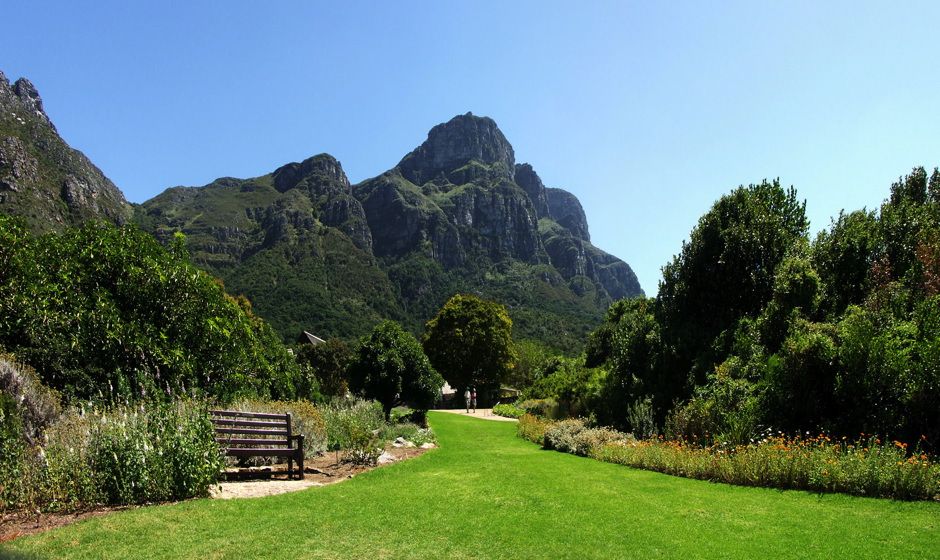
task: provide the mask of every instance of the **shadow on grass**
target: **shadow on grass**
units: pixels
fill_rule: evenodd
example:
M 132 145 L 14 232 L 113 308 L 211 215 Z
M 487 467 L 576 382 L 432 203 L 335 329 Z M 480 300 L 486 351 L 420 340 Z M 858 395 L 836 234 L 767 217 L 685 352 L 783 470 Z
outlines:
M 8 550 L 3 548 L 3 545 L 0 545 L 0 560 L 45 560 L 51 557 L 44 556 L 34 553 L 21 552 Z

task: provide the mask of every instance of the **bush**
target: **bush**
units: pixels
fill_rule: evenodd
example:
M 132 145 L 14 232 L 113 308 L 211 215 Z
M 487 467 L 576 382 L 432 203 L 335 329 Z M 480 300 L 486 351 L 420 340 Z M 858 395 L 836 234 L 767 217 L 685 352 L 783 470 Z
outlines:
M 406 407 L 397 407 L 391 410 L 390 421 L 392 423 L 412 423 L 422 427 L 427 427 L 427 411 L 422 409 L 413 409 Z
M 18 415 L 21 421 L 22 435 L 29 443 L 34 443 L 45 427 L 49 425 L 61 412 L 60 396 L 56 392 L 42 384 L 37 373 L 30 367 L 17 362 L 13 356 L 0 354 L 0 393 L 5 393 L 11 397 L 19 411 Z
M 128 398 L 166 399 L 195 390 L 227 400 L 246 394 L 292 396 L 299 367 L 272 329 L 251 311 L 248 300 L 228 296 L 220 282 L 191 264 L 181 238 L 168 250 L 152 236 L 133 227 L 118 228 L 104 223 L 89 223 L 81 227 L 39 236 L 30 234 L 16 221 L 0 215 L 0 344 L 37 370 L 42 380 L 68 398 L 95 398 L 117 403 Z
M 627 419 L 635 437 L 640 438 L 644 438 L 652 436 L 656 434 L 656 429 L 654 421 L 652 402 L 648 396 L 647 398 L 637 400 L 627 407 Z
M 494 406 L 492 410 L 493 413 L 500 416 L 517 419 L 526 414 L 526 410 L 523 409 L 514 404 L 510 403 L 502 404 L 502 403 Z
M 406 422 L 389 425 L 382 433 L 383 435 L 382 440 L 385 442 L 393 441 L 400 437 L 415 444 L 416 446 L 420 446 L 426 443 L 436 443 L 436 436 L 431 428 L 423 428 L 413 423 Z
M 328 438 L 325 418 L 318 408 L 308 401 L 271 401 L 256 399 L 244 399 L 229 407 L 234 410 L 282 414 L 291 413 L 292 434 L 304 434 L 304 456 L 314 456 L 322 453 L 327 450 Z M 254 459 L 268 459 L 259 457 Z
M 601 460 L 686 477 L 742 485 L 843 493 L 903 499 L 940 500 L 940 465 L 918 450 L 907 454 L 907 446 L 900 442 L 882 442 L 875 437 L 854 442 L 834 441 L 824 435 L 811 438 L 788 438 L 776 434 L 747 445 L 735 446 L 721 444 L 705 447 L 667 440 L 649 440 L 630 442 L 615 442 L 605 445 L 594 456 Z
M 327 440 L 327 449 L 332 450 L 348 450 L 347 457 L 354 460 L 363 459 L 368 459 L 378 444 L 378 435 L 386 425 L 384 412 L 381 404 L 375 401 L 367 401 L 359 399 L 336 399 L 321 409 L 326 426 Z
M 45 431 L 45 445 L 29 447 L 21 443 L 2 442 L 5 447 L 0 466 L 0 495 L 4 508 L 25 509 L 32 511 L 74 511 L 102 504 L 114 505 L 175 500 L 208 495 L 208 489 L 217 479 L 223 463 L 205 403 L 193 401 L 118 407 L 106 410 L 71 410 L 64 414 Z
M 544 449 L 553 449 L 564 452 L 574 453 L 576 448 L 576 436 L 587 428 L 583 420 L 579 419 L 569 419 L 553 423 L 545 430 L 543 445 Z
M 520 417 L 517 427 L 517 434 L 524 439 L 540 445 L 544 444 L 545 431 L 552 423 L 537 416 L 528 413 Z
M 525 414 L 530 414 L 541 418 L 552 419 L 558 418 L 560 413 L 558 403 L 553 399 L 527 399 L 516 405 L 523 410 Z
M 609 428 L 589 428 L 581 431 L 574 435 L 573 440 L 574 444 L 573 453 L 583 456 L 594 456 L 606 445 L 614 443 L 626 443 L 634 440 L 631 436 Z

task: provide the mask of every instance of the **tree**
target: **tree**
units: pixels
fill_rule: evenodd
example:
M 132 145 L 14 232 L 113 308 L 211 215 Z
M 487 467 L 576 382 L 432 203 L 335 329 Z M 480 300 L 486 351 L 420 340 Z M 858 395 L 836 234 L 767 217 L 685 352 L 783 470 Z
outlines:
M 310 386 L 317 385 L 321 394 L 328 397 L 341 396 L 345 395 L 348 389 L 347 370 L 353 359 L 353 353 L 348 344 L 337 338 L 330 338 L 325 343 L 316 345 L 306 344 L 297 351 L 297 361 L 301 366 L 309 369 L 308 374 L 314 378 L 315 382 L 305 384 Z
M 452 297 L 426 326 L 423 341 L 424 348 L 432 364 L 440 371 L 451 386 L 459 390 L 473 386 L 484 396 L 495 391 L 512 370 L 516 357 L 512 339 L 512 323 L 505 306 L 470 295 L 459 294 Z
M 738 188 L 723 197 L 703 216 L 678 255 L 663 270 L 663 279 L 660 285 L 656 314 L 662 329 L 663 342 L 676 350 L 675 361 L 665 367 L 694 372 L 694 382 L 700 383 L 724 357 L 713 345 L 715 338 L 725 330 L 733 328 L 741 317 L 756 317 L 771 297 L 777 267 L 795 241 L 805 237 L 808 226 L 804 203 L 798 202 L 794 188 L 784 190 L 777 180 Z
M 190 265 L 182 236 L 176 238 L 169 251 L 150 235 L 135 228 L 96 223 L 40 236 L 32 235 L 16 221 L 0 216 L 0 344 L 37 370 L 43 382 L 70 398 L 114 400 L 143 397 L 162 398 L 196 390 L 226 401 L 244 394 L 278 398 L 293 398 L 299 368 L 275 332 L 261 318 L 253 314 L 248 300 L 227 295 L 221 282 Z
M 874 213 L 862 210 L 849 213 L 840 212 L 839 217 L 833 220 L 829 230 L 820 232 L 812 246 L 812 261 L 825 288 L 823 303 L 826 311 L 833 317 L 842 314 L 849 305 L 861 304 L 870 288 L 870 271 L 875 258 L 880 250 L 881 243 L 878 220 Z
M 376 326 L 370 335 L 362 340 L 348 371 L 350 388 L 381 403 L 387 420 L 392 408 L 401 401 L 416 409 L 425 410 L 432 406 L 439 393 L 444 381 L 431 364 L 418 341 L 395 321 L 385 321 Z

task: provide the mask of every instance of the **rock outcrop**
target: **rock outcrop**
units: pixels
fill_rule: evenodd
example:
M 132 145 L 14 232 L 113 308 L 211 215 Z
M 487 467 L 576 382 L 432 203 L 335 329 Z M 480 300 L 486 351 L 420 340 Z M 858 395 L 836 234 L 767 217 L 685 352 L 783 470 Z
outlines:
M 487 172 L 494 171 L 510 179 L 514 170 L 515 160 L 513 149 L 494 121 L 486 117 L 477 117 L 468 112 L 432 128 L 426 141 L 402 159 L 397 167 L 405 178 L 412 183 L 418 185 L 444 178 L 454 184 L 462 184 L 481 177 L 473 173 L 474 161 Z
M 195 261 L 222 277 L 229 288 L 245 294 L 286 338 L 295 338 L 300 324 L 326 335 L 359 335 L 379 317 L 397 318 L 417 332 L 450 296 L 458 292 L 474 292 L 509 304 L 519 337 L 536 338 L 558 348 L 571 349 L 598 323 L 611 300 L 643 294 L 629 265 L 591 245 L 585 214 L 574 194 L 546 187 L 530 164 L 516 164 L 513 148 L 493 120 L 468 113 L 432 128 L 426 140 L 385 173 L 351 186 L 339 162 L 325 153 L 254 179 L 221 179 L 200 188 L 173 188 L 140 206 L 136 221 L 165 239 L 178 229 L 185 233 Z
M 60 136 L 45 111 L 39 92 L 29 80 L 21 78 L 11 85 L 0 71 L 0 214 L 19 216 L 32 228 L 38 231 L 46 231 L 80 223 L 89 219 L 104 219 L 121 224 L 129 219 L 132 210 L 119 189 L 80 152 L 69 147 Z

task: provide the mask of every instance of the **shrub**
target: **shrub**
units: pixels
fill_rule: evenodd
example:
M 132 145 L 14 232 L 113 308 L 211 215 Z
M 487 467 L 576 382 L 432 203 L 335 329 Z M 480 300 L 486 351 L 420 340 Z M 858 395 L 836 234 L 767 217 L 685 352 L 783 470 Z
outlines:
M 656 434 L 656 429 L 654 421 L 652 400 L 648 397 L 644 399 L 639 399 L 635 401 L 627 407 L 627 419 L 633 431 L 633 435 L 638 438 L 645 438 Z
M 670 440 L 648 440 L 629 442 L 612 442 L 602 447 L 594 456 L 601 460 L 691 478 L 742 485 L 843 493 L 904 499 L 940 500 L 940 465 L 918 450 L 907 454 L 907 446 L 900 442 L 882 442 L 875 437 L 854 442 L 832 440 L 827 436 L 787 438 L 781 435 L 766 437 L 748 445 L 734 446 L 720 444 L 704 447 Z
M 635 440 L 631 436 L 609 428 L 587 428 L 575 434 L 572 439 L 574 444 L 573 448 L 570 452 L 583 456 L 593 456 L 597 453 L 606 445 L 613 443 L 624 443 Z
M 34 443 L 44 428 L 50 424 L 61 412 L 60 398 L 56 392 L 42 384 L 37 373 L 30 367 L 16 362 L 12 356 L 0 354 L 0 393 L 4 393 L 10 396 L 14 404 L 19 411 L 18 415 L 21 425 L 21 433 L 30 443 Z
M 576 448 L 576 436 L 587 428 L 583 420 L 579 419 L 569 419 L 553 423 L 545 430 L 543 445 L 545 449 L 554 449 L 560 451 L 573 453 Z
M 431 428 L 423 428 L 415 424 L 407 422 L 391 424 L 382 432 L 382 440 L 386 442 L 393 441 L 399 437 L 411 442 L 418 446 L 428 443 L 436 443 L 436 436 Z
M 537 416 L 527 413 L 519 418 L 519 422 L 517 426 L 517 434 L 524 439 L 540 445 L 544 443 L 545 432 L 551 423 Z
M 327 450 L 328 437 L 325 418 L 319 409 L 309 401 L 272 401 L 257 399 L 243 399 L 230 407 L 234 410 L 282 414 L 291 413 L 292 434 L 304 434 L 304 456 L 314 456 L 322 453 Z
M 45 445 L 28 447 L 21 443 L 2 442 L 5 447 L 0 466 L 0 495 L 3 507 L 33 511 L 74 511 L 102 504 L 118 505 L 182 499 L 207 495 L 209 488 L 217 479 L 223 463 L 205 403 L 194 401 L 180 401 L 172 403 L 125 406 L 104 410 L 69 410 L 45 430 Z
M 427 427 L 427 411 L 422 409 L 413 409 L 406 407 L 397 407 L 392 410 L 390 418 L 390 423 L 412 423 L 422 427 Z
M 380 444 L 376 431 L 371 431 L 361 424 L 353 424 L 348 427 L 347 438 L 348 436 L 348 444 L 346 450 L 346 459 L 354 464 L 375 465 L 383 450 Z
M 527 412 L 513 403 L 501 404 L 494 405 L 492 412 L 497 415 L 510 418 L 519 418 Z
M 326 428 L 328 450 L 350 450 L 358 446 L 361 447 L 365 438 L 364 434 L 378 434 L 385 427 L 384 412 L 381 404 L 375 401 L 367 401 L 359 399 L 336 399 L 321 409 Z
M 527 399 L 516 405 L 523 410 L 525 414 L 530 414 L 539 417 L 549 419 L 554 419 L 559 417 L 559 407 L 557 402 L 553 399 Z

